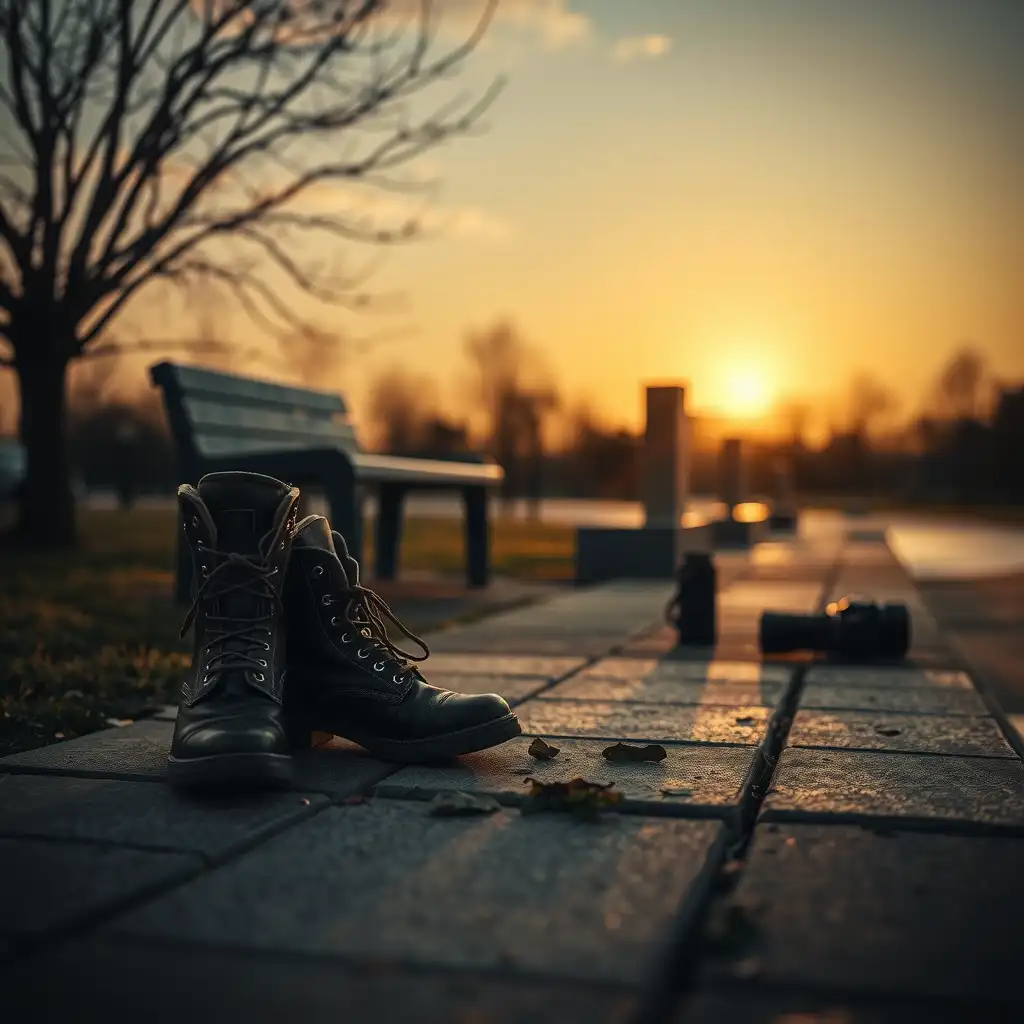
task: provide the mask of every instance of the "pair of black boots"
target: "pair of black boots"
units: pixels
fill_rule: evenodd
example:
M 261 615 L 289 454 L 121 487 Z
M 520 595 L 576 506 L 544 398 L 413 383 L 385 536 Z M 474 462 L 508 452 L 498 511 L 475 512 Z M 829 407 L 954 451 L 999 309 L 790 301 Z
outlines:
M 207 474 L 196 486 L 180 485 L 178 498 L 195 569 L 195 598 L 181 633 L 195 625 L 194 659 L 182 691 L 169 760 L 169 780 L 182 786 L 271 785 L 292 779 L 292 752 L 309 747 L 313 730 L 348 738 L 382 759 L 410 762 L 441 760 L 499 744 L 521 733 L 519 722 L 503 698 L 495 694 L 460 695 L 429 685 L 414 665 L 430 654 L 423 642 L 407 631 L 377 594 L 359 584 L 359 565 L 323 516 L 310 515 L 297 522 L 299 489 L 268 476 L 238 471 Z M 424 651 L 415 657 L 395 645 L 387 634 L 388 621 L 400 629 Z

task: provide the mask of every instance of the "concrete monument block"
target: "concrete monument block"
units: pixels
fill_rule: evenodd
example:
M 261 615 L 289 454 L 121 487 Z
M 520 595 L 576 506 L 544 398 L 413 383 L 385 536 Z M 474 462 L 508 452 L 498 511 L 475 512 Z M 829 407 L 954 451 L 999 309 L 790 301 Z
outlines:
M 707 524 L 683 527 L 688 485 L 690 431 L 685 409 L 685 387 L 681 385 L 656 385 L 645 387 L 646 419 L 642 457 L 642 496 L 645 514 L 644 527 L 639 529 L 582 528 L 577 531 L 576 556 L 576 581 L 588 583 L 620 578 L 670 580 L 683 554 L 691 550 L 707 551 L 712 547 Z
M 687 495 L 689 455 L 689 427 L 685 410 L 685 387 L 677 385 L 646 386 L 646 423 L 644 436 L 642 482 L 645 513 L 645 526 L 649 528 L 679 528 L 685 508 Z
M 723 441 L 719 455 L 718 476 L 719 498 L 728 507 L 728 513 L 731 517 L 735 507 L 746 500 L 747 486 L 743 448 L 740 438 L 728 438 Z

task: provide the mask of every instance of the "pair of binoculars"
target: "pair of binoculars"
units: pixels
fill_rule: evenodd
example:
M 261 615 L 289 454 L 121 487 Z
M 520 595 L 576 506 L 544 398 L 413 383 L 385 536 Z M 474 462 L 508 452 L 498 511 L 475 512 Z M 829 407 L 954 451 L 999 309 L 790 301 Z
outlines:
M 882 603 L 859 597 L 844 597 L 840 601 L 829 604 L 823 614 L 811 615 L 790 614 L 766 611 L 762 613 L 759 630 L 761 651 L 766 654 L 779 654 L 805 650 L 824 654 L 847 661 L 902 660 L 910 647 L 911 632 L 909 611 L 903 603 Z

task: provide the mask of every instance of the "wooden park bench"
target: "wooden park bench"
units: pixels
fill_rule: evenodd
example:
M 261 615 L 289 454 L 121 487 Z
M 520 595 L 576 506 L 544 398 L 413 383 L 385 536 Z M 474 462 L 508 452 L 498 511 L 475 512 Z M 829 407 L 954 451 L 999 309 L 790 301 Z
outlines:
M 344 535 L 355 558 L 362 555 L 363 498 L 369 489 L 377 492 L 378 512 L 375 528 L 375 577 L 392 580 L 397 572 L 404 496 L 411 490 L 455 491 L 461 493 L 464 502 L 467 579 L 471 586 L 485 586 L 489 579 L 488 492 L 504 479 L 500 466 L 472 454 L 458 460 L 400 457 L 365 452 L 360 445 L 341 394 L 282 385 L 189 365 L 162 362 L 149 368 L 153 384 L 161 389 L 177 451 L 179 478 L 194 483 L 205 473 L 228 470 L 258 471 L 325 494 L 332 526 Z M 192 561 L 182 532 L 179 528 L 175 596 L 179 603 L 191 601 Z

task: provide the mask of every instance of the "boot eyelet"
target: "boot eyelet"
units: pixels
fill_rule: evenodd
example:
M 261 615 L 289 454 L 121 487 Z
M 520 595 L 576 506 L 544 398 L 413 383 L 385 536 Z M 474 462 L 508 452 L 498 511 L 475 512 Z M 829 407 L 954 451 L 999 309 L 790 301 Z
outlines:
M 332 626 L 337 626 L 338 622 L 337 616 L 332 616 L 330 620 L 331 627 Z
M 403 680 L 398 674 L 395 674 L 392 681 L 396 684 L 401 684 Z
M 270 651 L 271 650 L 271 646 L 269 643 L 265 643 L 264 642 L 263 647 L 266 651 Z
M 342 635 L 341 640 L 342 643 L 348 643 L 351 639 L 351 634 L 347 633 Z
M 371 652 L 364 648 L 360 648 L 356 653 L 358 658 L 364 660 L 369 657 Z
M 260 666 L 265 668 L 268 667 L 268 663 L 265 659 L 260 659 L 259 662 Z
M 331 596 L 332 595 L 326 594 L 321 597 L 321 602 L 324 606 L 328 606 L 332 603 Z
M 378 662 L 373 665 L 374 670 L 378 672 L 383 671 L 386 666 L 386 662 Z
M 256 681 L 261 682 L 265 681 L 265 677 L 263 673 L 255 673 L 253 677 Z
M 317 564 L 312 570 L 311 576 L 318 577 L 323 574 L 323 567 Z
M 201 566 L 201 574 L 204 578 L 208 576 L 208 568 L 206 565 L 202 565 L 204 566 Z

